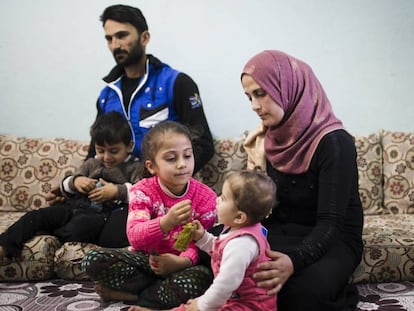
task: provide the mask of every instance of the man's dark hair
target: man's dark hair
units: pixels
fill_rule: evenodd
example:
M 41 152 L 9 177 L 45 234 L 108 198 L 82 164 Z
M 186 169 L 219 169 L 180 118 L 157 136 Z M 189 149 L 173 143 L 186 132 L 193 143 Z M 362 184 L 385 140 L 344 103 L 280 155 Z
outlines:
M 116 21 L 120 23 L 129 23 L 133 25 L 137 30 L 139 34 L 143 32 L 148 30 L 148 26 L 145 18 L 140 9 L 133 7 L 125 5 L 114 5 L 106 8 L 100 18 L 104 26 L 108 19 Z
M 103 146 L 106 144 L 116 144 L 121 142 L 127 145 L 131 142 L 132 138 L 131 130 L 128 123 L 121 113 L 114 111 L 98 116 L 94 123 L 90 129 L 90 134 L 93 141 L 96 144 Z

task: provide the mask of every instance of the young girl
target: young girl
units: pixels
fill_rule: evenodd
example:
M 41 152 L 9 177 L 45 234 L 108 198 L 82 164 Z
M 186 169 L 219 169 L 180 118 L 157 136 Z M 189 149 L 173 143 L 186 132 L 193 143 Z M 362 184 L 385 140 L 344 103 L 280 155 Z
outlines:
M 257 287 L 252 277 L 258 263 L 268 261 L 265 252 L 270 249 L 263 228 L 260 223 L 271 211 L 275 204 L 276 192 L 276 187 L 273 181 L 263 173 L 252 171 L 244 171 L 231 174 L 223 184 L 221 196 L 217 200 L 218 222 L 224 225 L 224 230 L 220 236 L 216 237 L 206 231 L 199 222 L 195 221 L 197 229 L 192 233 L 198 247 L 207 252 L 211 253 L 211 261 L 215 278 L 213 283 L 203 295 L 195 299 L 190 299 L 186 304 L 172 310 L 184 310 L 270 310 L 276 310 L 276 297 L 267 295 L 267 289 Z M 150 309 L 135 306 L 130 307 L 129 311 L 142 311 Z
M 138 302 L 139 305 L 157 308 L 170 308 L 202 294 L 208 288 L 213 278 L 208 268 L 197 264 L 198 260 L 198 249 L 192 241 L 186 251 L 176 251 L 173 246 L 184 225 L 197 219 L 205 228 L 210 228 L 214 224 L 216 213 L 215 205 L 216 195 L 209 187 L 193 179 L 194 159 L 190 133 L 186 127 L 174 121 L 165 121 L 154 126 L 144 137 L 142 147 L 145 166 L 154 177 L 141 180 L 130 189 L 129 213 L 126 230 L 130 245 L 130 250 L 112 249 L 93 250 L 86 254 L 82 266 L 88 275 L 100 284 L 95 288 L 103 300 L 118 300 Z

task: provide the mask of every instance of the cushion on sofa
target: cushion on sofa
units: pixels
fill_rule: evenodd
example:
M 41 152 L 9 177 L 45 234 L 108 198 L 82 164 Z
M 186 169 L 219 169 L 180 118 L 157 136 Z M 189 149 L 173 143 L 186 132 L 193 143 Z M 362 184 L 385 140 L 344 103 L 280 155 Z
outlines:
M 396 214 L 414 214 L 414 132 L 393 132 L 382 130 L 383 155 L 384 177 L 384 207 L 389 213 Z
M 57 277 L 68 280 L 87 280 L 90 278 L 81 270 L 81 262 L 86 253 L 90 250 L 98 248 L 98 246 L 94 244 L 89 243 L 75 242 L 67 242 L 62 245 L 55 253 L 54 260 L 54 270 Z
M 42 280 L 46 280 L 54 277 L 54 257 L 55 251 L 61 246 L 57 238 L 49 235 L 43 235 L 41 236 L 36 236 L 24 244 L 21 256 L 22 257 L 0 266 L 0 281 L 19 281 Z
M 410 215 L 398 214 L 391 214 L 382 216 L 372 215 L 366 215 L 364 221 L 364 228 L 363 232 L 364 246 L 362 261 L 354 273 L 352 279 L 353 283 L 373 283 L 414 280 L 414 214 Z
M 382 177 L 383 173 L 382 168 L 382 162 L 383 152 L 381 144 L 381 138 L 379 132 L 365 136 L 355 136 L 355 143 L 357 154 L 357 164 L 359 176 L 359 192 L 365 215 L 376 215 L 385 214 L 386 212 L 383 206 L 383 194 Z
M 44 138 L 32 138 L 18 137 L 10 135 L 0 135 L 0 179 L 1 183 L 0 192 L 0 212 L 17 211 L 27 211 L 39 208 L 47 205 L 45 197 L 51 188 L 59 183 L 63 177 L 74 172 L 81 164 L 87 155 L 88 147 L 87 142 L 57 138 L 50 139 Z
M 215 153 L 210 161 L 197 173 L 195 177 L 202 182 L 209 186 L 219 195 L 221 194 L 221 189 L 224 181 L 228 175 L 235 171 L 238 171 L 247 167 L 247 155 L 244 149 L 243 144 L 245 138 L 245 134 L 241 136 L 232 138 L 215 139 L 214 141 Z

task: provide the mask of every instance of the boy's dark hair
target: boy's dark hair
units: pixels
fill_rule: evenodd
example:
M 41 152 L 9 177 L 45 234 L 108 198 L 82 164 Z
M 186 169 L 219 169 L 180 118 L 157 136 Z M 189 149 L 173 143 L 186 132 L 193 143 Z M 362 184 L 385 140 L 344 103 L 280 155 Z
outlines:
M 150 160 L 153 161 L 159 148 L 162 143 L 161 136 L 167 133 L 173 133 L 185 135 L 192 143 L 191 136 L 189 129 L 184 125 L 180 123 L 171 120 L 167 120 L 161 122 L 157 124 L 148 131 L 144 136 L 142 140 L 141 146 L 142 154 L 142 161 Z
M 226 181 L 227 181 L 233 196 L 234 201 L 238 210 L 245 212 L 249 219 L 249 224 L 252 224 L 260 222 L 271 213 L 272 209 L 276 204 L 276 185 L 270 177 L 258 170 L 248 171 L 250 170 L 243 170 L 238 172 L 233 173 L 227 177 Z
M 114 111 L 98 116 L 93 124 L 90 129 L 90 134 L 93 141 L 96 144 L 103 146 L 106 144 L 116 144 L 121 142 L 125 144 L 125 145 L 129 145 L 132 139 L 131 130 L 128 123 L 125 119 L 121 113 Z
M 106 8 L 100 17 L 100 21 L 105 25 L 105 23 L 108 19 L 116 21 L 120 23 L 129 23 L 134 26 L 137 30 L 139 34 L 143 32 L 148 30 L 148 26 L 145 18 L 140 9 L 133 7 L 125 5 L 113 5 Z

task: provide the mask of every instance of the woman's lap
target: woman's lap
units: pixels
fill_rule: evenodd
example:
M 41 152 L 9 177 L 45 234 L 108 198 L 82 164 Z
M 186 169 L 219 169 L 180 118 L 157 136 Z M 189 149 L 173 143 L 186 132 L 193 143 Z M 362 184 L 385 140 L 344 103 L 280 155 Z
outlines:
M 353 284 L 349 284 L 349 279 L 355 268 L 355 256 L 349 248 L 344 243 L 339 243 L 324 256 L 319 260 L 291 276 L 280 292 L 278 298 L 279 311 L 290 310 L 353 310 L 357 302 L 358 298 L 356 288 Z

